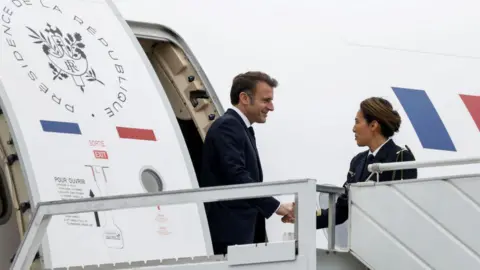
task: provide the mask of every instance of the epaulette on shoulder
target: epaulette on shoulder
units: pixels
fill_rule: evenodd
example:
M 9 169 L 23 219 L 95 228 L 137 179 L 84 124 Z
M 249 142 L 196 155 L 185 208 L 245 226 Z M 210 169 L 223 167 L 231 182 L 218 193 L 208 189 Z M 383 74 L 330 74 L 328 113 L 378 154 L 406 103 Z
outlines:
M 401 149 L 395 153 L 397 154 L 397 155 L 402 152 L 407 151 L 411 153 L 412 153 L 408 146 L 406 145 L 405 144 L 405 148 L 404 148 L 400 146 L 397 147 Z

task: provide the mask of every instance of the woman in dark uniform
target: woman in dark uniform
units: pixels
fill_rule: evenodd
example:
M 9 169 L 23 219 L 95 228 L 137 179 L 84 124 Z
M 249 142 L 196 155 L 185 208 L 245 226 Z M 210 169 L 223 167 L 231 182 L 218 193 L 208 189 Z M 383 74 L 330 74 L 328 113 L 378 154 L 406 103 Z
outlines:
M 359 111 L 357 113 L 353 130 L 355 137 L 358 146 L 367 146 L 369 149 L 356 155 L 351 161 L 349 171 L 347 174 L 347 180 L 344 185 L 345 188 L 350 184 L 358 182 L 364 182 L 370 174 L 367 168 L 368 165 L 374 163 L 385 163 L 415 160 L 414 156 L 409 149 L 404 149 L 395 144 L 391 138 L 395 132 L 398 132 L 401 124 L 401 118 L 397 111 L 393 110 L 392 105 L 386 99 L 375 97 L 371 97 L 361 102 Z M 387 171 L 379 174 L 379 181 L 386 181 L 417 178 L 417 169 L 408 169 L 396 171 Z M 336 225 L 344 223 L 348 218 L 348 193 L 340 195 L 336 203 Z M 328 209 L 322 209 L 317 212 L 317 229 L 328 228 Z M 283 222 L 294 222 L 284 217 Z M 376 180 L 376 174 L 371 179 Z

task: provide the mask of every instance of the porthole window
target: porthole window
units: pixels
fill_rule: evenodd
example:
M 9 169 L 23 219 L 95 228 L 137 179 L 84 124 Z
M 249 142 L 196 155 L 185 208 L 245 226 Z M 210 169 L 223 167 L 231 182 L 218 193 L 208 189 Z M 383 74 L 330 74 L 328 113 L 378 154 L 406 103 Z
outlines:
M 164 186 L 163 182 L 161 178 L 157 172 L 150 168 L 145 168 L 147 169 L 143 169 L 141 173 L 140 178 L 142 185 L 146 191 L 151 193 L 163 191 L 164 190 Z

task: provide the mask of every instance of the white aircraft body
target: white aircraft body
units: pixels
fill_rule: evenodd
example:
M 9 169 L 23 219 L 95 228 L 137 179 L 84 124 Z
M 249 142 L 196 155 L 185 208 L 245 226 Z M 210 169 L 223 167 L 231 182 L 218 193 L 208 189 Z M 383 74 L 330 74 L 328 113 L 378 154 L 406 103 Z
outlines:
M 210 124 L 230 106 L 229 93 L 233 76 L 249 70 L 264 71 L 280 81 L 274 97 L 275 111 L 270 113 L 266 124 L 254 126 L 266 182 L 304 178 L 315 178 L 318 183 L 340 186 L 344 183 L 351 158 L 363 149 L 356 146 L 352 128 L 361 100 L 373 96 L 386 97 L 401 114 L 403 121 L 400 132 L 393 138 L 398 145 L 408 145 L 418 160 L 443 159 L 477 155 L 479 147 L 480 112 L 479 49 L 477 4 L 472 1 L 361 1 L 237 1 L 73 0 L 0 0 L 0 93 L 2 113 L 0 133 L 2 167 L 0 229 L 0 269 L 7 269 L 27 227 L 31 211 L 39 202 L 56 200 L 198 188 L 196 173 L 202 141 Z M 40 248 L 44 267 L 54 267 L 207 255 L 213 254 L 203 204 L 192 204 L 59 216 L 52 219 Z M 285 233 L 293 232 L 293 225 L 281 223 L 280 216 L 275 215 L 267 221 L 269 241 L 281 241 Z M 419 169 L 419 177 L 448 174 L 449 168 Z M 339 225 L 337 235 L 339 247 L 345 245 L 346 225 Z M 455 172 L 470 173 L 480 171 L 476 166 L 458 166 Z M 319 230 L 316 236 L 318 248 L 326 247 L 325 233 Z M 294 196 L 281 196 L 281 201 L 292 201 Z

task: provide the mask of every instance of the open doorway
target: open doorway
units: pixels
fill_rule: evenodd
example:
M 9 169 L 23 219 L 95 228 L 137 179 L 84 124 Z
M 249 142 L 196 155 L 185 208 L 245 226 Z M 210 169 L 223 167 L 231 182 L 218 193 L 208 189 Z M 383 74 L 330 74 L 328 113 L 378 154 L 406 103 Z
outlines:
M 202 151 L 202 146 L 207 131 L 213 121 L 217 119 L 219 115 L 198 73 L 181 48 L 172 42 L 152 40 L 139 38 L 140 43 L 147 55 L 165 91 L 180 127 L 193 164 L 196 175 L 198 180 L 201 167 Z
M 9 269 L 22 239 L 28 227 L 32 212 L 29 201 L 28 190 L 24 179 L 20 162 L 18 162 L 18 157 L 6 118 L 0 108 L 0 203 L 0 236 L 2 239 L 0 246 L 0 269 Z M 41 262 L 39 259 L 39 252 L 37 254 L 31 268 L 32 270 L 41 269 Z

